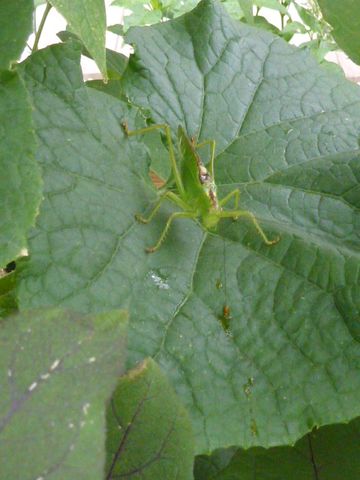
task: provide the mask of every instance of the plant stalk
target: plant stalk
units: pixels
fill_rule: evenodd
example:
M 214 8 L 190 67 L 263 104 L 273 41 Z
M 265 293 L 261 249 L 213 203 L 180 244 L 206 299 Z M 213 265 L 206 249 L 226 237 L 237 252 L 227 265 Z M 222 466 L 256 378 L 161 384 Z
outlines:
M 281 30 L 283 30 L 285 25 L 284 18 L 285 20 L 285 15 L 281 13 L 280 12 L 281 20 Z
M 46 5 L 46 7 L 37 31 L 35 37 L 34 43 L 33 45 L 32 52 L 33 52 L 37 51 L 40 38 L 48 15 L 52 7 L 52 5 L 51 4 L 47 2 Z

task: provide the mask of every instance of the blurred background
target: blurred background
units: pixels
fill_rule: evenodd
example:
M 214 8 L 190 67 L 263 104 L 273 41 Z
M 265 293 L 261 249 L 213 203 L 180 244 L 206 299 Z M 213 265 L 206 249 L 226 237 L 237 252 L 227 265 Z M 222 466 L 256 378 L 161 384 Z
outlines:
M 339 49 L 331 33 L 331 28 L 323 19 L 319 8 L 315 0 L 222 0 L 223 5 L 234 18 L 273 32 L 292 44 L 308 49 L 315 55 L 319 62 L 331 62 L 341 68 L 348 79 L 360 84 L 360 66 L 351 61 L 345 53 Z M 122 34 L 130 27 L 136 25 L 148 25 L 173 18 L 190 10 L 199 2 L 195 0 L 152 0 L 147 3 L 137 0 L 105 0 L 108 27 L 115 26 L 106 32 L 106 47 L 129 56 L 132 51 L 131 46 L 125 44 Z M 53 8 L 48 15 L 40 38 L 39 49 L 54 43 L 60 42 L 57 32 L 67 30 L 66 20 Z M 82 67 L 85 80 L 98 79 L 102 77 L 94 61 L 86 57 L 82 57 Z M 38 29 L 46 7 L 44 0 L 35 0 L 36 12 L 34 19 L 34 32 Z M 21 60 L 30 55 L 35 36 L 33 33 L 28 40 L 28 45 L 24 51 Z M 250 2 L 251 8 L 251 16 L 246 9 Z

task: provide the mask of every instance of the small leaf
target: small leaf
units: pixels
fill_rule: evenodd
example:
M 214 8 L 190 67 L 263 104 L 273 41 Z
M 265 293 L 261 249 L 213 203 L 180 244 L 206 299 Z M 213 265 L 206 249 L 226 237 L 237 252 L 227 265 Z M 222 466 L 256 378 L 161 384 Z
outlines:
M 0 387 L 1 391 L 0 414 L 0 478 L 28 480 L 43 478 L 89 480 L 102 480 L 105 460 L 105 404 L 123 370 L 125 352 L 126 314 L 120 311 L 94 316 L 84 317 L 59 310 L 39 310 L 8 318 L 0 324 Z
M 108 95 L 112 95 L 116 98 L 126 100 L 126 99 L 123 93 L 122 84 L 121 79 L 110 79 L 106 84 L 101 80 L 90 80 L 85 83 L 87 87 L 93 88 L 102 92 Z
M 319 21 L 309 9 L 306 9 L 295 2 L 294 1 L 294 5 L 301 19 L 305 24 L 305 25 L 309 26 L 312 31 L 320 33 L 321 29 Z
M 311 44 L 309 41 L 311 51 L 315 56 L 319 62 L 324 62 L 328 68 L 332 68 L 335 72 L 335 70 L 339 73 L 344 75 L 344 72 L 341 66 L 332 62 L 326 62 L 325 57 L 329 52 L 339 49 L 335 42 L 330 42 L 319 40 Z
M 145 8 L 143 2 L 138 5 L 130 6 L 132 13 L 124 18 L 124 29 L 126 30 L 130 27 L 136 25 L 143 25 L 157 23 L 161 20 L 162 16 L 161 11 L 157 10 L 149 10 Z
M 109 78 L 113 79 L 117 79 L 121 78 L 127 66 L 128 62 L 128 58 L 120 53 L 109 49 L 106 49 L 107 62 L 107 66 L 109 74 Z
M 149 359 L 145 361 L 121 379 L 113 395 L 108 409 L 107 422 L 107 455 L 106 480 L 121 478 L 150 480 L 155 479 L 164 479 L 191 480 L 193 464 L 193 438 L 189 416 L 164 375 L 154 361 Z
M 80 37 L 81 40 L 92 56 L 97 64 L 105 80 L 107 80 L 107 75 L 105 49 L 106 17 L 104 0 L 87 0 L 85 5 L 83 0 L 49 0 L 52 5 L 64 16 L 73 32 Z
M 238 0 L 238 2 L 244 14 L 245 18 L 248 23 L 252 24 L 254 19 L 253 16 L 253 0 Z
M 33 0 L 1 0 L 0 29 L 0 70 L 9 68 L 10 63 L 17 60 L 21 54 L 25 46 L 25 43 L 32 30 L 32 18 L 34 6 Z
M 254 5 L 255 5 L 261 8 L 264 7 L 271 9 L 276 10 L 283 14 L 287 14 L 287 9 L 277 0 L 253 0 Z
M 41 199 L 41 181 L 40 170 L 34 158 L 36 146 L 32 120 L 32 109 L 29 98 L 22 82 L 17 72 L 0 72 L 0 168 L 1 172 L 0 179 L 0 268 L 19 256 L 22 249 L 28 245 L 26 239 L 29 228 L 33 225 Z
M 307 31 L 305 27 L 302 23 L 289 21 L 282 30 L 281 35 L 287 40 L 285 41 L 290 41 L 290 40 L 295 33 L 305 34 Z
M 260 15 L 256 15 L 254 18 L 254 22 L 255 26 L 271 32 L 279 36 L 281 36 L 281 31 L 264 17 Z
M 233 448 L 215 451 L 212 455 L 197 457 L 195 465 L 194 476 L 195 480 L 252 480 L 256 478 L 263 480 L 278 480 L 282 479 L 301 480 L 317 479 L 326 480 L 352 480 L 360 478 L 360 455 L 359 436 L 360 420 L 356 419 L 347 425 L 341 424 L 327 426 L 306 435 L 292 447 L 277 447 L 266 450 L 262 448 L 254 448 L 247 450 Z
M 122 75 L 126 68 L 128 62 L 128 58 L 120 53 L 110 49 L 106 49 L 106 61 L 107 65 L 108 75 L 110 79 L 119 79 Z M 80 43 L 81 48 L 81 53 L 89 58 L 94 59 L 90 53 L 82 43 L 80 38 L 72 32 L 68 31 L 62 31 L 57 33 L 57 36 L 64 42 L 72 41 Z
M 124 34 L 124 26 L 121 24 L 115 24 L 107 27 L 107 29 L 108 31 L 118 35 L 121 36 Z
M 318 0 L 319 5 L 326 21 L 333 27 L 332 34 L 341 49 L 356 63 L 360 65 L 360 6 L 359 2 L 352 0 L 343 0 L 340 2 L 337 0 Z

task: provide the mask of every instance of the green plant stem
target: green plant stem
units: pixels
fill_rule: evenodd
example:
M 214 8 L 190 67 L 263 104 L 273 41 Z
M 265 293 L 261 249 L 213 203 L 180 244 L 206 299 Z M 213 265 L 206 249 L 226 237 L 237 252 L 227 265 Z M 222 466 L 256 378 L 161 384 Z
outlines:
M 40 38 L 48 15 L 52 7 L 53 6 L 49 3 L 46 3 L 46 7 L 43 15 L 38 29 L 36 33 L 34 42 L 33 46 L 32 51 L 33 52 L 37 51 Z
M 281 30 L 285 29 L 284 28 L 284 21 L 285 15 L 281 13 L 280 12 L 281 20 Z

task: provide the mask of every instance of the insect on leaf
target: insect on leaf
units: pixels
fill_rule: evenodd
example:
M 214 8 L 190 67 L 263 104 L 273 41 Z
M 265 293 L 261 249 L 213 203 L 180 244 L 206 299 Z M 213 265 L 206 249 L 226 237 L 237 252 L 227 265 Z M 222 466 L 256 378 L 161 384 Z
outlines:
M 195 150 L 194 146 L 186 135 L 182 127 L 179 127 L 178 132 L 179 143 L 181 154 L 181 163 L 180 167 L 181 171 L 181 177 L 186 194 L 187 201 L 200 210 L 205 212 L 209 210 L 211 206 L 211 203 L 209 197 L 205 192 L 199 178 L 199 170 L 201 162 L 199 155 Z
M 164 130 L 167 138 L 171 166 L 175 184 L 173 188 L 177 189 L 176 193 L 172 190 L 164 190 L 147 218 L 137 213 L 134 217 L 141 223 L 148 224 L 155 216 L 164 200 L 169 200 L 181 208 L 181 211 L 175 212 L 169 217 L 161 234 L 156 244 L 145 249 L 149 254 L 157 251 L 163 242 L 174 220 L 180 218 L 190 218 L 199 220 L 205 230 L 215 230 L 221 218 L 231 218 L 235 220 L 244 217 L 251 221 L 266 245 L 272 245 L 278 242 L 279 237 L 269 240 L 252 212 L 238 209 L 240 193 L 238 189 L 233 190 L 220 201 L 218 201 L 215 182 L 213 177 L 214 165 L 215 141 L 209 139 L 197 145 L 194 140 L 189 140 L 181 127 L 179 127 L 179 149 L 181 153 L 181 164 L 180 173 L 172 141 L 170 127 L 165 124 L 159 124 L 137 130 L 129 130 L 126 120 L 122 124 L 126 136 L 133 136 L 152 132 L 156 130 Z M 195 149 L 209 144 L 211 150 L 210 171 L 205 167 Z M 222 207 L 226 204 L 234 198 L 234 209 L 224 211 Z

